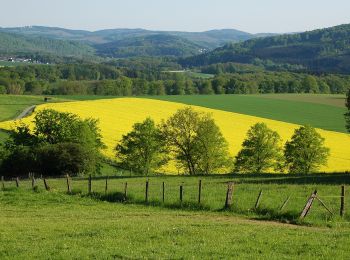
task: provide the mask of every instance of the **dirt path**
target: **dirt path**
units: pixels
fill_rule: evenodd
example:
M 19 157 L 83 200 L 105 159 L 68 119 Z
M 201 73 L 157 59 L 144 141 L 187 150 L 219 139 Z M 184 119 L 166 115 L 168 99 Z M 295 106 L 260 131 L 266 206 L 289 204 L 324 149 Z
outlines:
M 16 120 L 18 120 L 28 116 L 35 110 L 36 106 L 37 105 L 33 105 L 29 107 L 28 107 L 19 114 L 16 118 Z

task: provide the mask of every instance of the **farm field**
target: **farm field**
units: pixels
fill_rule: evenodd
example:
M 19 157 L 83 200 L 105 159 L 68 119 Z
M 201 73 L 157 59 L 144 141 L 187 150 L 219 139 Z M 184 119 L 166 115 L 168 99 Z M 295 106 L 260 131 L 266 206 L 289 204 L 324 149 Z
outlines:
M 300 176 L 296 177 L 254 176 L 249 175 L 245 177 L 237 176 L 213 176 L 201 177 L 203 184 L 202 203 L 204 207 L 196 208 L 199 177 L 149 177 L 149 204 L 144 204 L 145 178 L 136 177 L 126 178 L 110 178 L 108 184 L 108 192 L 105 196 L 105 179 L 101 179 L 92 181 L 93 196 L 87 196 L 87 180 L 78 178 L 71 181 L 74 196 L 66 194 L 65 179 L 48 179 L 48 184 L 52 187 L 50 193 L 44 190 L 42 180 L 37 180 L 38 190 L 32 192 L 30 181 L 20 181 L 20 188 L 16 189 L 13 181 L 5 183 L 6 189 L 0 192 L 0 244 L 0 258 L 5 259 L 13 255 L 18 259 L 50 258 L 54 259 L 79 258 L 230 258 L 236 257 L 273 259 L 305 257 L 310 258 L 331 258 L 346 259 L 350 257 L 348 246 L 350 237 L 349 214 L 342 220 L 338 217 L 331 218 L 329 213 L 316 202 L 301 225 L 293 225 L 270 221 L 273 210 L 278 209 L 287 195 L 292 194 L 290 202 L 276 220 L 286 222 L 304 207 L 307 197 L 317 187 L 320 197 L 337 216 L 339 207 L 339 199 L 328 195 L 339 195 L 339 183 L 350 183 L 349 176 Z M 233 199 L 233 209 L 222 212 L 227 181 L 236 181 Z M 111 202 L 124 193 L 124 182 L 128 182 L 128 203 Z M 259 211 L 252 210 L 261 187 L 264 191 Z M 182 182 L 184 186 L 184 202 L 182 208 L 179 203 L 179 186 Z M 161 204 L 161 184 L 164 180 L 166 184 L 165 204 Z M 347 200 L 346 209 L 350 206 Z
M 171 116 L 176 110 L 185 106 L 185 104 L 148 99 L 134 98 L 120 98 L 116 99 L 111 99 L 84 101 L 45 104 L 37 107 L 36 111 L 46 108 L 51 108 L 62 111 L 75 113 L 84 118 L 91 117 L 100 119 L 100 126 L 104 141 L 108 148 L 104 152 L 109 158 L 114 158 L 114 148 L 121 136 L 131 130 L 132 125 L 143 120 L 149 116 L 158 122 Z M 264 122 L 273 129 L 278 131 L 284 141 L 290 138 L 297 125 L 261 118 L 229 112 L 201 107 L 195 107 L 197 110 L 211 113 L 230 144 L 230 151 L 232 156 L 236 155 L 240 148 L 249 127 L 258 122 Z M 318 131 L 326 138 L 326 145 L 331 148 L 331 154 L 329 160 L 328 166 L 321 169 L 322 171 L 335 172 L 341 172 L 348 171 L 350 167 L 350 151 L 346 148 L 350 146 L 350 140 L 348 134 L 321 130 Z M 0 123 L 0 128 L 9 129 L 13 126 L 13 122 L 9 121 Z M 169 166 L 162 171 L 169 173 L 178 173 L 178 169 Z M 23 119 L 23 122 L 30 123 L 33 116 Z
M 332 131 L 346 132 L 343 114 L 346 112 L 345 103 L 345 95 L 290 94 L 262 94 L 260 95 L 208 95 L 174 96 L 156 96 L 151 98 L 199 106 L 226 111 L 266 118 L 286 122 L 303 125 L 308 123 L 314 127 Z

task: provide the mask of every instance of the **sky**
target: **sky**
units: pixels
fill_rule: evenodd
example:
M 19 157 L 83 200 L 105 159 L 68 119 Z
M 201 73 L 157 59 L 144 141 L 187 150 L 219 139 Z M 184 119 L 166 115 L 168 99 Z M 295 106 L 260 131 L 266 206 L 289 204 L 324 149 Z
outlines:
M 87 0 L 0 0 L 1 11 L 0 16 L 0 27 L 14 27 L 36 25 L 88 30 L 93 31 L 102 29 L 121 28 L 140 28 L 156 30 L 202 31 L 213 29 L 236 29 L 252 33 L 272 32 L 276 33 L 293 32 L 298 32 L 333 26 L 350 22 L 350 0 L 223 0 Z

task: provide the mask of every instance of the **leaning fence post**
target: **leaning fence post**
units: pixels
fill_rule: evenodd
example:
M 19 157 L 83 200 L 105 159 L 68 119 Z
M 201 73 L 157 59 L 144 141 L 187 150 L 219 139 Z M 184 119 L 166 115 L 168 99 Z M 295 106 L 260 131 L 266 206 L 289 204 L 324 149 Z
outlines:
M 47 182 L 46 178 L 43 179 L 45 188 L 48 192 L 50 189 L 50 188 Z
M 2 188 L 4 191 L 5 187 L 4 176 L 1 176 Z
M 149 182 L 147 179 L 146 183 L 145 196 L 145 202 L 148 202 L 148 194 Z
M 88 194 L 91 194 L 92 190 L 92 177 L 90 173 L 88 180 Z
M 183 199 L 183 184 L 181 184 L 180 187 L 180 202 L 182 205 Z
M 233 182 L 229 182 L 228 185 L 226 196 L 225 207 L 226 209 L 231 207 L 232 203 L 232 199 L 233 191 L 234 184 Z
M 164 204 L 165 200 L 165 182 L 163 182 L 162 185 L 162 201 Z
M 291 197 L 291 195 L 289 195 L 285 201 L 283 203 L 279 210 L 280 211 L 282 211 L 285 207 L 289 201 Z
M 345 214 L 345 185 L 342 185 L 341 188 L 341 200 L 340 211 L 340 215 L 342 218 Z
M 19 188 L 19 177 L 16 177 L 15 181 L 16 183 L 16 187 Z
M 300 220 L 301 219 L 305 218 L 309 211 L 311 207 L 313 202 L 315 199 L 317 195 L 317 190 L 315 190 L 309 198 L 300 216 Z
M 67 192 L 70 193 L 71 193 L 71 191 L 70 178 L 68 174 L 66 176 L 67 188 Z
M 202 184 L 202 180 L 199 180 L 198 195 L 198 204 L 202 203 L 201 202 L 201 198 Z
M 263 190 L 260 190 L 260 191 L 255 204 L 255 208 L 256 210 L 259 206 L 263 192 Z

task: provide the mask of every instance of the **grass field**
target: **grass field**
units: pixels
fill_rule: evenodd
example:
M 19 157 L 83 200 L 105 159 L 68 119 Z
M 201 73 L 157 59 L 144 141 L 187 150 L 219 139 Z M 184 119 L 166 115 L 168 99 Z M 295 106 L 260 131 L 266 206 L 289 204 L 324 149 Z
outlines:
M 41 258 L 59 259 L 104 258 L 195 258 L 214 259 L 221 258 L 280 259 L 301 258 L 348 259 L 350 255 L 348 248 L 350 237 L 349 214 L 342 220 L 338 217 L 332 217 L 316 202 L 301 226 L 271 221 L 273 209 L 278 209 L 287 195 L 292 194 L 293 196 L 278 221 L 287 221 L 300 212 L 311 192 L 317 187 L 320 197 L 338 215 L 339 198 L 326 197 L 332 195 L 339 195 L 339 183 L 349 183 L 349 176 L 297 177 L 293 178 L 268 176 L 264 177 L 249 176 L 245 177 L 211 176 L 201 178 L 203 182 L 202 207 L 195 206 L 197 201 L 198 178 L 190 177 L 150 177 L 150 204 L 144 204 L 144 188 L 146 179 L 141 177 L 109 179 L 109 194 L 104 195 L 105 180 L 93 180 L 92 187 L 95 195 L 87 196 L 87 179 L 72 179 L 73 195 L 66 195 L 64 179 L 49 179 L 48 183 L 53 189 L 49 192 L 44 191 L 42 181 L 36 180 L 39 187 L 36 192 L 31 191 L 30 181 L 21 181 L 19 189 L 14 188 L 14 182 L 6 182 L 6 191 L 0 191 L 0 258 L 34 259 Z M 233 198 L 234 207 L 226 212 L 221 210 L 224 203 L 227 179 L 237 181 Z M 127 180 L 129 201 L 125 203 L 111 202 L 115 198 L 120 197 Z M 252 210 L 258 193 L 262 187 L 264 191 L 259 211 Z M 162 181 L 166 182 L 165 204 L 160 203 L 160 189 Z M 181 209 L 178 200 L 180 183 L 184 184 L 184 203 Z M 350 206 L 347 200 L 346 208 Z
M 346 132 L 344 114 L 346 112 L 344 95 L 323 95 L 301 94 L 272 94 L 270 95 L 205 95 L 201 96 L 197 95 L 189 96 L 159 96 L 151 97 L 156 99 L 182 103 L 192 105 L 201 106 L 209 108 L 244 114 L 303 125 L 308 123 L 314 127 L 332 131 Z

